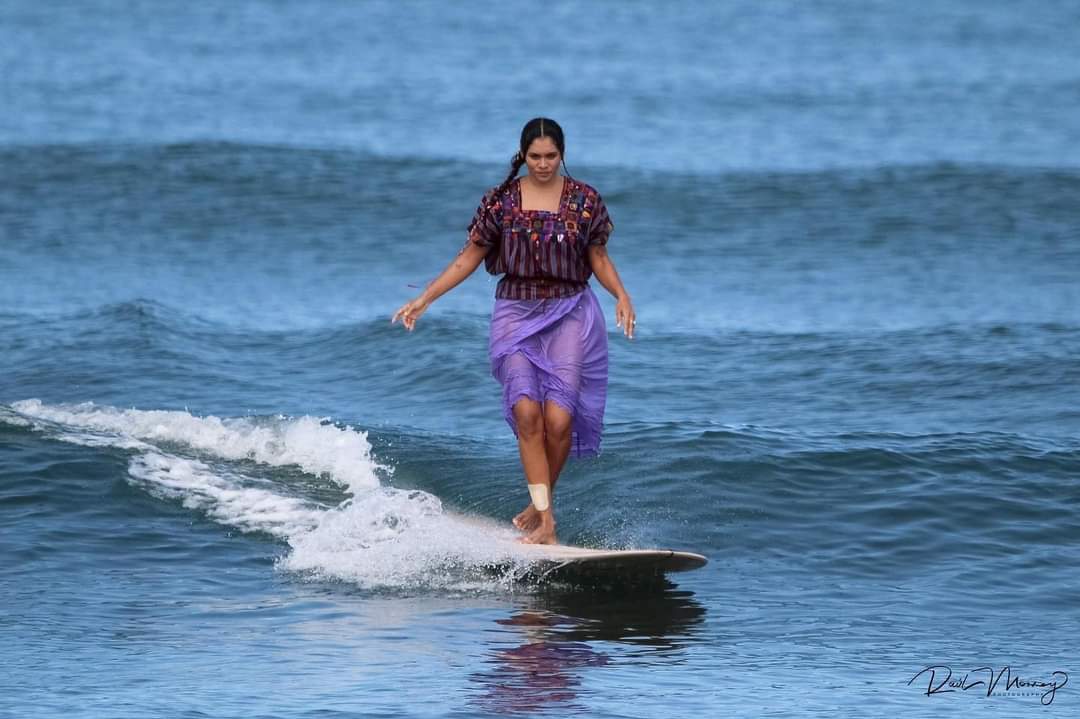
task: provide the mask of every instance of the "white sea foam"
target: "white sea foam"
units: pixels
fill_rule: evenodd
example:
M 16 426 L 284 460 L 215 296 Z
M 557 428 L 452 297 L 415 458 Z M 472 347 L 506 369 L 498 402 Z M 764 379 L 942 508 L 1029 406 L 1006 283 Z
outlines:
M 277 563 L 282 569 L 320 580 L 345 581 L 369 588 L 474 587 L 502 581 L 484 574 L 482 568 L 496 565 L 513 568 L 524 564 L 513 529 L 447 512 L 438 498 L 420 490 L 409 491 L 382 485 L 378 475 L 390 476 L 391 470 L 373 459 L 366 433 L 310 417 L 269 419 L 200 417 L 179 411 L 124 410 L 92 404 L 50 405 L 33 399 L 15 403 L 0 421 L 34 427 L 60 440 L 88 446 L 113 447 L 134 452 L 129 462 L 129 481 L 156 497 L 177 502 L 220 523 L 247 532 L 265 532 L 287 542 L 291 551 Z M 294 466 L 309 474 L 327 478 L 346 489 L 349 498 L 330 508 L 276 479 L 258 476 L 248 464 L 237 466 L 239 460 L 269 467 Z
M 376 471 L 391 472 L 390 468 L 374 462 L 366 433 L 349 427 L 340 428 L 324 420 L 308 417 L 292 419 L 281 417 L 270 420 L 239 418 L 198 417 L 182 411 L 151 411 L 132 409 L 125 410 L 88 403 L 73 405 L 47 405 L 35 399 L 13 403 L 12 407 L 27 418 L 47 421 L 72 430 L 90 430 L 96 435 L 82 437 L 87 443 L 104 433 L 115 434 L 117 440 L 140 440 L 152 443 L 175 443 L 228 460 L 246 459 L 271 466 L 295 465 L 307 473 L 327 477 L 355 494 L 380 485 Z
M 29 420 L 13 412 L 5 406 L 0 405 L 0 421 L 13 426 L 26 427 L 30 427 L 34 424 Z
M 311 530 L 318 526 L 323 511 L 302 500 L 281 495 L 265 489 L 243 486 L 244 479 L 242 475 L 215 470 L 201 461 L 181 458 L 153 451 L 131 458 L 129 474 L 150 493 L 161 498 L 178 500 L 187 508 L 202 511 L 215 520 L 242 530 L 266 532 L 285 539 Z
M 286 569 L 308 573 L 315 577 L 345 580 L 369 587 L 461 587 L 481 579 L 476 570 L 493 565 L 512 566 L 517 554 L 513 530 L 485 526 L 443 511 L 438 498 L 423 492 L 387 489 L 372 492 L 323 515 L 318 526 L 311 531 L 295 534 L 289 540 L 293 551 L 279 563 Z

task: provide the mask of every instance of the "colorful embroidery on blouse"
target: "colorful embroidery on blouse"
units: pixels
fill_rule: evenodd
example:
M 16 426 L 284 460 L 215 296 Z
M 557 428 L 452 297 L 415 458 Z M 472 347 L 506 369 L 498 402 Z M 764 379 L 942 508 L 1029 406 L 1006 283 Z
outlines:
M 485 195 L 468 229 L 469 241 L 489 249 L 484 262 L 490 274 L 504 274 L 496 290 L 496 297 L 508 299 L 535 299 L 570 296 L 583 290 L 592 274 L 586 247 L 606 244 L 614 225 L 598 192 L 591 186 L 566 177 L 558 211 L 520 209 L 520 179 L 515 179 L 498 197 L 494 197 L 494 188 Z

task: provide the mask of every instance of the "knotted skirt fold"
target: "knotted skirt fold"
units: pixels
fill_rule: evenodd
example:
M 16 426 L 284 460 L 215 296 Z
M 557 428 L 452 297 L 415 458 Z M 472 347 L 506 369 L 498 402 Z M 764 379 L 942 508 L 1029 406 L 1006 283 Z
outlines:
M 584 457 L 598 455 L 603 425 L 608 373 L 607 335 L 602 310 L 594 293 L 588 288 L 571 297 L 534 300 L 497 299 L 492 313 L 489 351 L 492 373 L 502 386 L 504 415 L 516 437 L 518 432 L 513 412 L 514 404 L 524 397 L 543 403 L 549 399 L 572 415 L 571 438 L 571 457 Z

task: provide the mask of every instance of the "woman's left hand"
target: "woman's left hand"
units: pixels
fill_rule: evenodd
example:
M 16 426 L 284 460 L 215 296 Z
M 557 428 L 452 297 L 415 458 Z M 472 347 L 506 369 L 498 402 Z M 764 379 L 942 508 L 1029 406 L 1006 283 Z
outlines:
M 391 323 L 396 323 L 400 318 L 408 331 L 412 331 L 415 328 L 416 322 L 426 310 L 430 303 L 424 300 L 422 296 L 414 299 L 406 303 L 399 308 L 392 317 Z
M 629 296 L 625 296 L 617 301 L 615 313 L 617 326 L 621 327 L 628 338 L 633 339 L 636 323 L 636 316 L 631 302 Z

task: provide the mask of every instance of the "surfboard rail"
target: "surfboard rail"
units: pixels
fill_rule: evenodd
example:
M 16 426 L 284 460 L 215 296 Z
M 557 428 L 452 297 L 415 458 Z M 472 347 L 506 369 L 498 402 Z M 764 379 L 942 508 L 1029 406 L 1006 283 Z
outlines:
M 589 579 L 619 579 L 623 581 L 657 581 L 669 573 L 693 570 L 706 565 L 708 560 L 703 554 L 667 549 L 642 549 L 610 550 L 594 549 L 565 545 L 521 545 L 519 555 L 528 562 L 521 573 L 523 578 L 576 580 Z
M 601 549 L 562 544 L 546 545 L 519 543 L 520 537 L 501 523 L 489 518 L 453 513 L 456 520 L 490 533 L 493 544 L 506 553 L 486 567 L 489 571 L 503 573 L 509 570 L 519 579 L 557 579 L 588 582 L 597 579 L 614 579 L 620 582 L 653 583 L 663 579 L 667 574 L 694 570 L 706 565 L 709 561 L 704 555 L 692 552 L 663 548 Z

